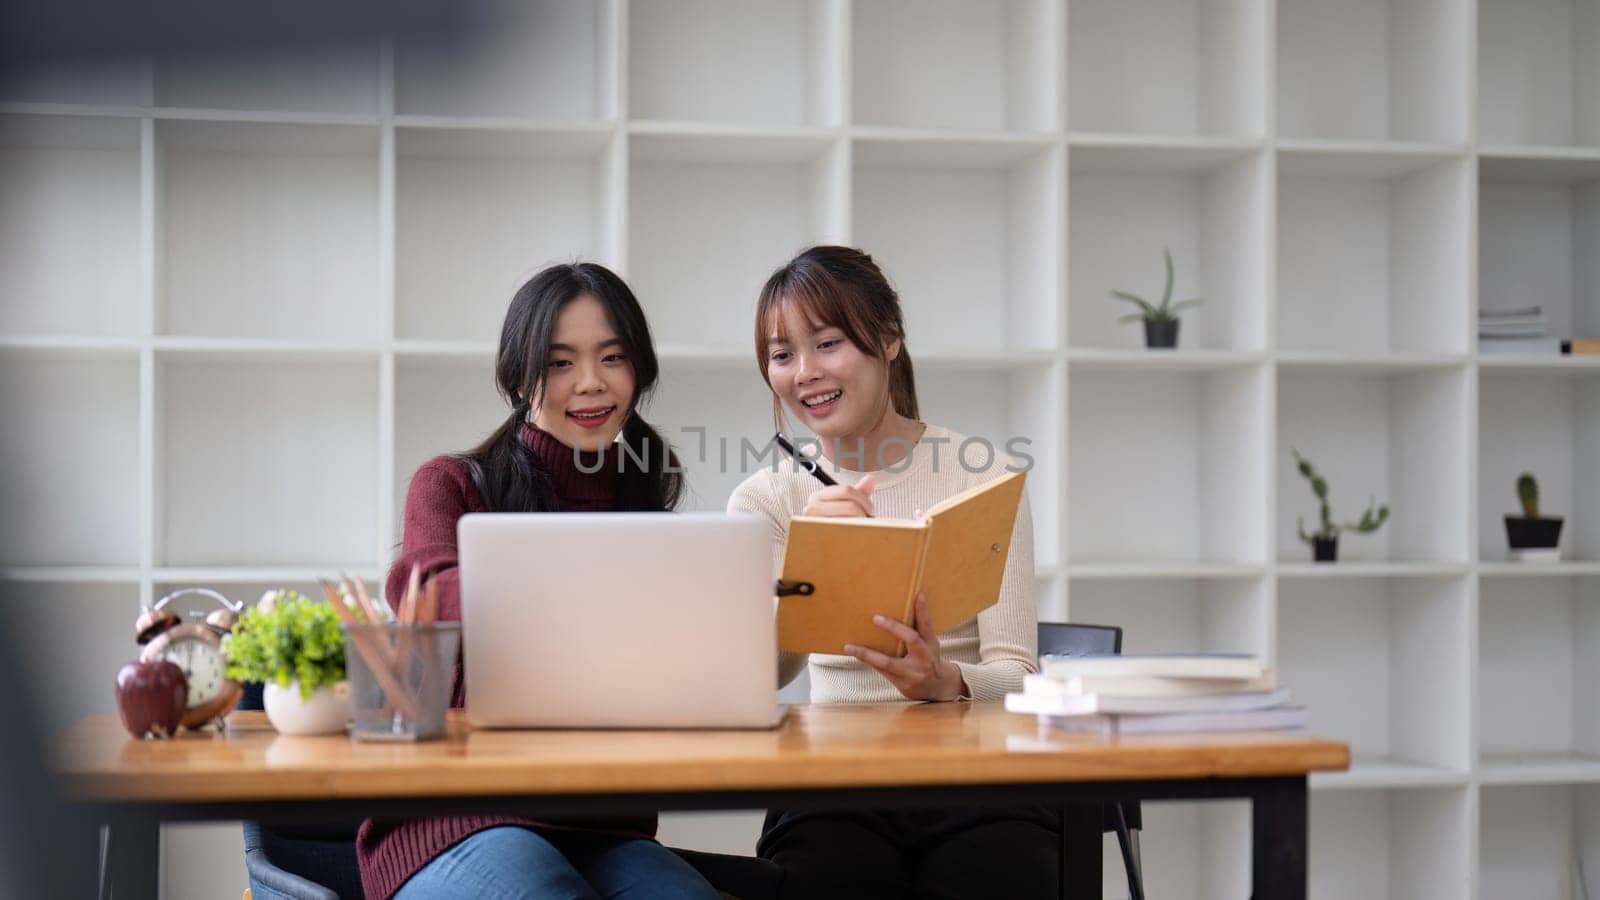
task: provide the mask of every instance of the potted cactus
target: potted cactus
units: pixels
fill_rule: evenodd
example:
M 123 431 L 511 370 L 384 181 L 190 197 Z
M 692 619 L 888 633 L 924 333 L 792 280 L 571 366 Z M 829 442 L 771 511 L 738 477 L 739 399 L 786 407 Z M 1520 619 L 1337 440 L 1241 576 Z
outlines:
M 1180 321 L 1175 313 L 1186 307 L 1201 304 L 1201 298 L 1192 298 L 1173 304 L 1171 300 L 1174 284 L 1174 269 L 1170 251 L 1164 247 L 1163 252 L 1166 274 L 1166 282 L 1160 305 L 1153 304 L 1134 294 L 1115 289 L 1111 293 L 1114 298 L 1136 304 L 1141 311 L 1120 317 L 1119 323 L 1143 321 L 1147 348 L 1176 348 Z
M 1337 560 L 1337 542 L 1340 534 L 1347 530 L 1362 534 L 1374 532 L 1385 522 L 1389 514 L 1388 505 L 1377 506 L 1374 499 L 1369 499 L 1369 505 L 1358 521 L 1341 525 L 1333 522 L 1327 497 L 1328 491 L 1327 483 L 1317 472 L 1311 463 L 1292 449 L 1299 473 L 1309 481 L 1320 506 L 1320 527 L 1309 535 L 1304 528 L 1303 518 L 1297 518 L 1297 530 L 1299 537 L 1313 548 L 1313 557 L 1316 562 L 1332 562 Z
M 1519 516 L 1507 514 L 1504 518 L 1512 559 L 1525 561 L 1540 560 L 1553 561 L 1559 559 L 1559 541 L 1563 523 L 1563 517 L 1540 517 L 1538 484 L 1532 473 L 1522 472 L 1516 482 L 1516 492 L 1524 514 Z

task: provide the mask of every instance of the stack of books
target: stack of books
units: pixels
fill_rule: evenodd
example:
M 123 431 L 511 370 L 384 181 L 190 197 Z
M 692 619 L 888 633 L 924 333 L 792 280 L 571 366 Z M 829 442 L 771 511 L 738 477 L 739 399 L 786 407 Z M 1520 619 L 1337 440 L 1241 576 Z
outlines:
M 1026 676 L 1023 691 L 1006 696 L 1007 710 L 1038 716 L 1040 727 L 1110 735 L 1174 732 L 1303 729 L 1310 721 L 1306 707 L 1291 705 L 1288 687 L 1278 687 L 1273 670 L 1264 668 L 1256 656 L 1240 654 L 1151 655 L 1042 656 L 1040 674 Z
M 1484 353 L 1535 354 L 1557 355 L 1563 352 L 1560 340 L 1549 335 L 1549 323 L 1538 305 L 1506 310 L 1480 310 L 1478 316 L 1479 349 Z

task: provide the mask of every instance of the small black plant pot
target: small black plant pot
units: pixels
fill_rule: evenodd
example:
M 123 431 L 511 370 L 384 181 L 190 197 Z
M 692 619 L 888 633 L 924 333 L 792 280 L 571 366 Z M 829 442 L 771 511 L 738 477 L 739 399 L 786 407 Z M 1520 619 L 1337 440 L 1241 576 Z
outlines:
M 1313 537 L 1313 553 L 1315 562 L 1335 562 L 1337 559 L 1338 537 Z
M 1180 319 L 1160 320 L 1144 319 L 1144 325 L 1147 348 L 1153 349 L 1160 348 L 1176 348 L 1178 339 Z
M 1558 517 L 1540 517 L 1534 518 L 1506 515 L 1504 519 L 1509 544 L 1512 550 L 1553 548 L 1558 546 L 1564 518 Z

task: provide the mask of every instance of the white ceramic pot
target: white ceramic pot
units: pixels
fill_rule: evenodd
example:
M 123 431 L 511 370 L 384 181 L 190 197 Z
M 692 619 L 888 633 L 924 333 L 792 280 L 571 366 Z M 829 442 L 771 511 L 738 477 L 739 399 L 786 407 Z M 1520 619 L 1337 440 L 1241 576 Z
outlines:
M 278 733 L 290 735 L 320 735 L 343 733 L 351 717 L 350 692 L 348 682 L 342 681 L 334 685 L 320 688 L 307 699 L 302 700 L 298 682 L 292 682 L 286 688 L 270 682 L 264 688 L 264 707 L 269 720 Z

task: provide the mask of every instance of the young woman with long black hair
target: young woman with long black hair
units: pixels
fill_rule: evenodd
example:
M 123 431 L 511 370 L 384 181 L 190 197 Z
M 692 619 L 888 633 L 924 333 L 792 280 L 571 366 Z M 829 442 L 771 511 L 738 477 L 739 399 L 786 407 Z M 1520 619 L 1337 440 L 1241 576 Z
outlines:
M 728 511 L 760 513 L 772 522 L 775 569 L 780 569 L 789 520 L 793 515 L 914 517 L 947 497 L 1026 465 L 994 447 L 994 435 L 970 439 L 949 429 L 922 422 L 899 297 L 871 256 L 849 247 L 822 246 L 810 248 L 773 273 L 760 294 L 754 328 L 758 366 L 772 393 L 778 430 L 784 431 L 784 409 L 818 436 L 821 466 L 837 484 L 827 488 L 788 461 L 753 474 L 735 490 Z M 1058 893 L 1060 820 L 1050 807 L 1027 807 L 990 810 L 771 811 L 757 850 L 783 867 L 785 897 L 1054 898 Z M 905 655 L 893 658 L 865 647 L 843 646 L 838 654 L 780 655 L 780 683 L 787 684 L 809 663 L 812 702 L 847 702 L 995 700 L 1021 688 L 1024 674 L 1037 671 L 1031 514 L 1025 496 L 1016 520 L 998 603 L 940 635 L 933 632 L 921 597 L 911 624 L 879 617 L 875 624 L 906 643 Z
M 648 325 L 636 298 L 621 279 L 599 264 L 556 265 L 538 273 L 515 293 L 504 321 L 495 367 L 498 389 L 512 408 L 506 421 L 479 446 L 463 453 L 436 457 L 417 469 L 406 499 L 401 554 L 389 572 L 386 592 L 392 603 L 401 596 L 413 564 L 440 584 L 440 619 L 460 620 L 460 581 L 457 566 L 456 521 L 470 512 L 665 511 L 676 507 L 682 490 L 681 469 L 666 442 L 637 412 L 637 405 L 656 385 L 658 366 Z M 361 877 L 368 897 L 413 900 L 448 897 L 676 898 L 714 900 L 718 895 L 693 868 L 655 841 L 655 815 L 600 820 L 490 815 L 363 822 L 357 840 Z M 452 705 L 464 706 L 466 686 L 458 660 Z

